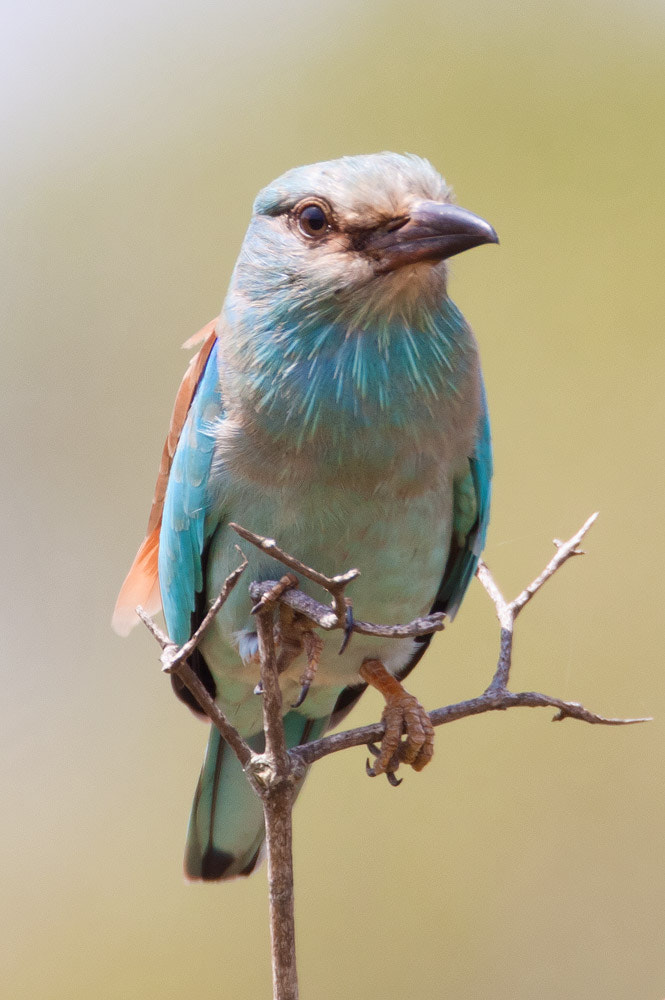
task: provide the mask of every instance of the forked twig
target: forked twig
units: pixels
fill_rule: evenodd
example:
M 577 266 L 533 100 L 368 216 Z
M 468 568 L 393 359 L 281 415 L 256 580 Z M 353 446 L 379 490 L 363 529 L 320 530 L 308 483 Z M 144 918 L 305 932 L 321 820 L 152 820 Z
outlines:
M 161 646 L 163 670 L 178 675 L 236 754 L 263 805 L 267 835 L 273 965 L 274 1000 L 298 1000 L 293 909 L 292 810 L 296 783 L 310 764 L 331 753 L 380 740 L 385 732 L 382 723 L 356 728 L 287 750 L 282 725 L 283 707 L 276 662 L 274 635 L 274 599 L 261 603 L 262 598 L 275 592 L 276 580 L 250 583 L 250 595 L 258 604 L 256 619 L 260 653 L 266 753 L 257 756 L 229 721 L 186 661 L 248 565 L 244 555 L 242 564 L 229 575 L 222 590 L 192 638 L 177 648 L 140 607 L 136 611 Z M 593 514 L 566 543 L 554 541 L 558 550 L 540 574 L 512 601 L 507 603 L 484 561 L 480 561 L 476 574 L 493 602 L 501 630 L 497 667 L 490 683 L 481 696 L 429 712 L 430 720 L 436 726 L 474 715 L 516 707 L 551 707 L 557 710 L 553 722 L 569 717 L 592 724 L 620 726 L 649 721 L 645 718 L 607 718 L 590 711 L 582 705 L 535 692 L 510 693 L 507 686 L 511 669 L 514 621 L 537 592 L 571 557 L 582 554 L 579 543 L 599 515 Z M 345 629 L 344 651 L 351 631 L 386 638 L 402 638 L 440 631 L 444 626 L 442 614 L 434 614 L 405 625 L 377 625 L 352 619 L 344 589 L 360 575 L 357 569 L 329 578 L 282 550 L 274 540 L 260 536 L 235 524 L 230 525 L 240 536 L 292 570 L 323 588 L 331 595 L 331 607 L 324 606 L 296 588 L 285 589 L 276 599 L 324 630 Z
M 249 745 L 227 719 L 217 703 L 209 694 L 201 680 L 188 663 L 188 658 L 195 650 L 210 624 L 225 602 L 248 565 L 248 561 L 239 549 L 243 561 L 226 579 L 221 591 L 198 628 L 187 642 L 179 647 L 160 629 L 140 605 L 136 609 L 136 613 L 162 648 L 161 663 L 164 672 L 176 675 L 190 692 L 235 753 L 243 768 L 247 769 L 255 760 L 256 756 Z
M 332 577 L 328 577 L 305 564 L 279 547 L 275 540 L 258 535 L 231 521 L 228 525 L 241 537 L 262 550 L 286 566 L 320 586 L 331 594 L 332 600 L 332 612 L 335 617 L 335 624 L 321 626 L 329 629 L 342 626 L 346 615 L 345 588 L 360 575 L 360 570 L 352 569 L 343 574 Z
M 445 613 L 435 613 L 430 615 L 415 619 L 407 624 L 383 625 L 366 622 L 354 618 L 350 626 L 350 632 L 384 638 L 404 638 L 421 636 L 445 629 Z M 279 603 L 286 605 L 306 617 L 315 625 L 327 631 L 346 627 L 346 622 L 340 622 L 328 606 L 320 603 L 300 590 L 291 588 L 285 591 L 279 598 Z M 260 582 L 252 582 L 249 587 L 250 595 L 254 601 L 273 592 L 278 582 L 273 579 Z

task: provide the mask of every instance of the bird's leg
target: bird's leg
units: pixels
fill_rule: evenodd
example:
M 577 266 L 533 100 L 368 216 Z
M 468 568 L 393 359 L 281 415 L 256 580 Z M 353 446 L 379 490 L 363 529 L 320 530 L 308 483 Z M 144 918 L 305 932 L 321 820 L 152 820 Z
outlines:
M 277 673 L 281 674 L 302 651 L 302 642 L 292 627 L 297 613 L 287 606 L 278 604 L 278 623 L 275 628 L 274 639 L 279 651 L 276 660 Z M 296 586 L 299 581 L 293 573 L 287 573 L 272 588 L 263 595 L 251 611 L 252 616 L 257 613 L 268 604 L 276 602 L 287 590 Z M 261 694 L 263 690 L 260 679 L 254 690 L 254 694 Z
M 280 674 L 287 669 L 295 659 L 304 650 L 307 660 L 307 665 L 300 679 L 301 689 L 297 701 L 291 706 L 297 708 L 304 702 L 317 670 L 324 642 L 313 630 L 310 622 L 306 617 L 295 612 L 287 606 L 280 605 L 278 622 L 275 632 L 279 650 L 277 660 L 277 667 Z
M 292 707 L 299 707 L 305 699 L 315 675 L 323 647 L 323 641 L 313 630 L 309 620 L 281 602 L 278 606 L 278 618 L 274 632 L 275 643 L 277 647 L 276 667 L 278 674 L 282 674 L 304 650 L 307 657 L 307 665 L 300 679 L 301 689 L 298 699 Z M 266 592 L 252 609 L 252 614 L 256 613 L 268 604 L 277 602 L 287 589 L 298 585 L 298 578 L 290 573 L 283 576 L 280 580 L 270 591 Z M 263 693 L 260 681 L 255 690 L 255 694 Z
M 298 614 L 290 607 L 280 604 L 278 608 L 278 619 L 275 628 L 275 642 L 278 650 L 276 664 L 278 674 L 282 674 L 302 652 L 304 647 L 302 636 L 303 627 Z
M 372 767 L 367 769 L 371 777 L 382 773 L 393 774 L 401 763 L 409 764 L 417 771 L 422 770 L 432 758 L 434 745 L 434 730 L 427 713 L 414 696 L 410 695 L 396 678 L 388 671 L 379 659 L 366 659 L 360 667 L 360 676 L 371 686 L 376 688 L 384 697 L 387 702 L 381 717 L 386 729 L 380 751 Z
M 310 628 L 308 627 L 301 634 L 302 640 L 307 658 L 307 666 L 300 679 L 301 689 L 298 699 L 291 707 L 298 708 L 304 701 L 306 697 L 317 670 L 323 648 L 323 641 L 321 637 Z

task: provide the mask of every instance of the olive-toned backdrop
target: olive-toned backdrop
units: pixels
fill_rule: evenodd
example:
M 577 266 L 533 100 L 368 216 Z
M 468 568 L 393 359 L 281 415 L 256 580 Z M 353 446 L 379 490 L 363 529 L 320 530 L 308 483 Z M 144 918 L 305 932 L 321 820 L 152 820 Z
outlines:
M 623 730 L 550 723 L 550 712 L 523 710 L 468 720 L 438 730 L 435 760 L 422 775 L 407 774 L 399 791 L 365 777 L 362 749 L 317 764 L 296 810 L 297 914 L 303 998 L 454 997 L 458 1000 L 661 1000 L 665 992 L 665 691 L 663 683 L 663 297 L 665 14 L 657 0 L 569 2 L 321 2 L 180 4 L 122 0 L 109 6 L 64 2 L 6 6 L 3 31 L 2 304 L 2 605 L 0 978 L 8 997 L 116 1000 L 269 996 L 265 873 L 223 887 L 186 886 L 180 871 L 185 828 L 206 732 L 172 696 L 147 633 L 122 642 L 108 628 L 117 589 L 142 536 L 172 399 L 187 358 L 179 344 L 218 312 L 256 190 L 289 166 L 348 153 L 405 149 L 430 157 L 454 186 L 460 203 L 492 221 L 503 242 L 453 260 L 452 291 L 480 340 L 493 418 L 497 480 L 487 559 L 508 594 L 527 582 L 550 556 L 552 536 L 569 537 L 594 508 L 602 510 L 583 559 L 569 564 L 519 621 L 514 685 L 580 700 L 606 714 L 655 715 L 653 724 Z M 410 686 L 430 708 L 481 691 L 495 664 L 497 633 L 491 606 L 476 583 L 453 627 L 437 639 Z M 357 724 L 378 718 L 381 700 L 370 693 L 351 718 Z

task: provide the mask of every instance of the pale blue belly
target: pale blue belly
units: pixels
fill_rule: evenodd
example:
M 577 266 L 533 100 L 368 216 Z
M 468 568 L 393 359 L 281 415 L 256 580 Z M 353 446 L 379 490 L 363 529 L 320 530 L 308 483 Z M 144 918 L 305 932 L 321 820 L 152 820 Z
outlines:
M 369 497 L 338 489 L 237 490 L 224 509 L 224 521 L 235 521 L 257 533 L 274 537 L 281 546 L 307 564 L 329 575 L 357 567 L 362 575 L 347 589 L 357 618 L 378 623 L 403 623 L 428 612 L 441 581 L 450 542 L 453 492 L 445 482 L 436 489 L 400 501 L 386 488 Z M 204 640 L 203 651 L 218 686 L 218 699 L 241 730 L 254 731 L 260 725 L 260 699 L 250 694 L 258 679 L 257 663 L 243 663 L 238 653 L 238 636 L 255 630 L 247 588 L 250 580 L 279 579 L 287 569 L 247 543 L 223 523 L 212 538 L 208 562 L 208 597 L 218 593 L 228 573 L 238 564 L 239 556 L 234 546 L 239 543 L 250 564 Z M 380 658 L 392 673 L 403 667 L 416 648 L 412 640 L 390 641 L 355 635 L 346 654 L 338 655 L 342 632 L 323 633 L 324 649 L 315 682 L 301 710 L 311 716 L 328 715 L 341 688 L 360 679 L 358 673 L 362 660 L 369 657 Z M 305 660 L 301 655 L 281 679 L 285 705 L 296 701 Z M 314 585 L 302 579 L 301 588 L 326 604 L 329 597 Z

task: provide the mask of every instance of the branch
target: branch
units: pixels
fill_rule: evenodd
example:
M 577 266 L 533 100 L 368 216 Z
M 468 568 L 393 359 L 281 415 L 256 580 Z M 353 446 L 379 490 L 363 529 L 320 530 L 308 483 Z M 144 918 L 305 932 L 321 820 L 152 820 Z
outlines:
M 404 638 L 421 636 L 444 629 L 445 613 L 436 613 L 412 620 L 409 624 L 384 625 L 375 624 L 354 619 L 348 628 L 351 632 L 383 638 Z M 314 624 L 328 631 L 343 627 L 347 628 L 346 622 L 340 622 L 328 606 L 320 603 L 298 589 L 288 589 L 278 598 L 279 602 L 288 606 L 310 620 Z M 267 595 L 272 594 L 279 585 L 278 581 L 269 580 L 260 582 L 252 582 L 249 587 L 249 593 L 253 600 L 259 600 Z
M 483 560 L 479 561 L 476 575 L 494 604 L 497 617 L 501 627 L 499 658 L 495 674 L 487 692 L 504 693 L 508 683 L 512 659 L 513 632 L 515 619 L 526 605 L 541 588 L 571 557 L 585 554 L 578 547 L 581 541 L 598 517 L 597 511 L 589 517 L 578 531 L 565 543 L 554 540 L 557 551 L 540 574 L 510 603 L 506 601 Z M 602 721 L 600 716 L 593 721 Z
M 614 726 L 622 726 L 651 721 L 651 718 L 609 718 L 593 713 L 577 702 L 568 702 L 536 692 L 513 693 L 506 690 L 499 695 L 489 689 L 480 696 L 434 710 L 428 713 L 433 726 L 438 726 L 464 718 L 492 711 L 500 711 L 515 707 L 554 707 L 559 711 L 552 721 L 560 721 L 568 716 L 588 723 Z M 322 758 L 338 751 L 379 742 L 385 733 L 382 722 L 331 735 L 293 749 L 290 754 L 297 767 L 304 768 Z
M 474 715 L 516 707 L 552 707 L 558 709 L 553 721 L 572 718 L 592 724 L 622 726 L 651 721 L 649 717 L 639 718 L 614 718 L 602 716 L 587 709 L 579 703 L 566 701 L 537 692 L 511 693 L 507 688 L 512 658 L 513 630 L 515 618 L 542 587 L 570 558 L 584 553 L 577 547 L 597 518 L 595 512 L 566 543 L 555 540 L 557 551 L 540 574 L 511 602 L 506 601 L 486 564 L 481 559 L 476 575 L 493 602 L 501 628 L 499 656 L 495 673 L 486 691 L 478 697 L 437 709 L 429 713 L 433 725 L 437 726 Z M 177 673 L 233 748 L 244 767 L 252 771 L 258 758 L 230 724 L 184 659 L 198 644 L 203 632 L 223 603 L 247 565 L 245 560 L 228 578 L 222 591 L 198 630 L 179 651 L 139 607 L 136 611 L 165 651 L 162 659 L 165 671 Z M 293 749 L 287 753 L 300 775 L 304 767 L 334 752 L 380 740 L 384 732 L 383 723 L 377 723 L 332 735 Z M 273 540 L 264 538 L 234 524 L 234 529 L 244 538 L 328 591 L 343 588 L 359 575 L 356 569 L 331 579 L 317 572 L 283 551 Z M 425 634 L 443 629 L 443 615 L 431 615 L 404 625 L 384 626 L 353 620 L 353 632 L 395 638 Z M 279 602 L 289 606 L 326 630 L 343 627 L 344 623 L 328 608 L 296 589 L 288 589 L 280 596 Z M 250 595 L 254 600 L 275 589 L 275 580 L 250 583 Z
M 136 609 L 137 614 L 162 648 L 161 662 L 163 671 L 177 676 L 192 694 L 200 706 L 235 753 L 243 768 L 247 769 L 256 757 L 250 746 L 228 720 L 216 702 L 210 695 L 200 679 L 188 663 L 188 657 L 194 652 L 208 627 L 225 602 L 248 565 L 248 561 L 241 552 L 242 562 L 227 578 L 220 593 L 210 608 L 199 627 L 188 641 L 180 648 L 163 633 L 140 605 Z
M 292 812 L 295 795 L 295 783 L 294 770 L 287 750 L 282 719 L 282 696 L 279 684 L 274 639 L 273 606 L 267 605 L 257 614 L 257 630 L 261 668 L 261 680 L 264 727 L 266 742 L 265 758 L 266 770 L 261 777 L 264 789 L 261 793 L 266 829 L 272 962 L 274 992 L 277 1000 L 297 1000 L 298 994 L 295 937 L 293 866 L 292 839 Z
M 362 744 L 371 746 L 385 735 L 383 723 L 356 728 L 287 750 L 282 723 L 283 708 L 275 648 L 274 605 L 283 603 L 325 631 L 343 628 L 346 634 L 340 653 L 346 648 L 352 632 L 388 638 L 418 637 L 443 629 L 445 614 L 433 614 L 404 625 L 379 625 L 355 620 L 344 589 L 360 575 L 355 568 L 333 578 L 323 575 L 282 550 L 273 539 L 265 538 L 231 523 L 240 536 L 302 576 L 324 588 L 331 596 L 331 607 L 323 605 L 284 581 L 252 582 L 249 589 L 255 604 L 260 659 L 266 751 L 256 755 L 228 720 L 189 665 L 187 661 L 248 564 L 246 558 L 227 579 L 221 592 L 192 638 L 178 649 L 139 606 L 136 611 L 161 646 L 163 671 L 176 674 L 187 687 L 236 754 L 263 806 L 266 826 L 273 968 L 274 1000 L 298 1000 L 293 906 L 292 811 L 296 785 L 309 765 L 327 755 Z M 567 543 L 555 542 L 558 550 L 540 574 L 512 601 L 507 603 L 484 561 L 479 562 L 477 576 L 493 602 L 501 630 L 498 663 L 489 686 L 480 696 L 428 713 L 434 727 L 481 713 L 517 707 L 551 707 L 557 709 L 553 722 L 569 717 L 592 724 L 620 726 L 649 721 L 645 718 L 605 718 L 580 705 L 536 692 L 513 693 L 508 690 L 515 619 L 538 591 L 571 557 L 583 554 L 578 545 L 598 516 L 594 513 Z
M 578 548 L 579 544 L 598 518 L 600 512 L 594 512 L 585 522 L 575 535 L 570 538 L 567 542 L 563 543 L 557 539 L 552 542 L 558 550 L 544 569 L 511 603 L 510 607 L 515 619 L 521 611 L 537 592 L 554 574 L 571 557 L 585 554 L 584 550 Z
M 231 521 L 228 525 L 241 537 L 306 578 L 317 584 L 330 593 L 332 598 L 332 612 L 336 623 L 325 626 L 330 629 L 343 626 L 346 616 L 347 605 L 344 593 L 346 586 L 360 575 L 360 570 L 352 569 L 343 574 L 332 577 L 328 577 L 306 565 L 280 548 L 274 539 L 266 538 L 250 531 Z
M 228 720 L 187 661 L 200 642 L 206 630 L 229 596 L 248 564 L 243 555 L 243 561 L 227 578 L 220 593 L 192 637 L 180 648 L 168 638 L 140 606 L 135 610 L 162 648 L 162 664 L 164 672 L 176 675 L 191 692 L 238 758 L 255 792 L 262 800 L 266 830 L 274 995 L 277 1000 L 297 1000 L 298 995 L 295 938 L 292 838 L 292 811 L 295 794 L 295 772 L 286 747 L 282 719 L 282 699 L 277 672 L 273 628 L 273 607 L 269 604 L 257 614 L 257 630 L 261 667 L 261 679 L 266 750 L 264 755 L 256 754 Z
M 501 628 L 499 656 L 495 673 L 486 691 L 478 697 L 437 709 L 429 713 L 432 724 L 437 726 L 474 715 L 516 707 L 552 707 L 558 709 L 553 721 L 572 718 L 592 724 L 622 726 L 651 721 L 650 718 L 614 718 L 602 716 L 587 709 L 579 703 L 566 701 L 536 692 L 512 693 L 507 688 L 512 658 L 513 632 L 515 618 L 538 591 L 572 556 L 585 554 L 577 547 L 599 515 L 595 512 L 565 544 L 555 540 L 557 552 L 538 576 L 511 602 L 506 601 L 486 564 L 481 559 L 476 575 L 493 602 Z M 385 733 L 381 722 L 328 736 L 291 750 L 290 754 L 296 766 L 301 769 L 330 754 L 349 748 L 379 742 Z

